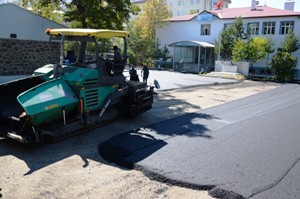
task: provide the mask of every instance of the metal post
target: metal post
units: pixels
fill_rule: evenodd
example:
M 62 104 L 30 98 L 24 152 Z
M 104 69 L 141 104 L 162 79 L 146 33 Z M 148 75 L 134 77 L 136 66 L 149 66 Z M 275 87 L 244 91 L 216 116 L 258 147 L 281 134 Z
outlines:
M 198 74 L 200 71 L 200 62 L 201 56 L 200 58 L 201 53 L 200 55 L 201 47 L 199 44 L 198 58 Z
M 173 70 L 175 70 L 176 72 L 175 65 L 175 46 L 177 45 L 174 45 L 174 49 L 173 60 Z

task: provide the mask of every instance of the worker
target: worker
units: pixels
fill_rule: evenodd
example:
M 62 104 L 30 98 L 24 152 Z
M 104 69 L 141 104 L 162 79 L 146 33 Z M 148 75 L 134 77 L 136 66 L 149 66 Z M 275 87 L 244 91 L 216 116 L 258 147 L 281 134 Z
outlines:
M 147 85 L 147 80 L 149 76 L 149 70 L 147 66 L 145 65 L 144 64 L 142 71 L 141 70 L 141 75 L 143 78 L 143 83 L 146 83 Z
M 120 50 L 117 46 L 113 46 L 114 54 L 114 63 L 116 64 L 120 64 L 122 62 L 122 58 Z
M 130 77 L 131 82 L 132 81 L 139 81 L 139 78 L 136 70 L 133 65 L 129 71 Z

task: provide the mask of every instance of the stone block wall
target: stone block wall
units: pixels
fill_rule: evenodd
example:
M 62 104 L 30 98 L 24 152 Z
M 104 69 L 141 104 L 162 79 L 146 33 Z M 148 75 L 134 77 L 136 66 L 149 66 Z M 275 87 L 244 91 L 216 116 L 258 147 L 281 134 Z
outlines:
M 18 75 L 31 74 L 36 69 L 50 63 L 53 63 L 52 54 L 49 42 L 41 41 L 22 40 L 10 39 L 4 39 L 0 38 L 0 75 Z M 53 43 L 52 47 L 56 57 L 59 57 L 59 53 L 60 45 L 59 43 Z

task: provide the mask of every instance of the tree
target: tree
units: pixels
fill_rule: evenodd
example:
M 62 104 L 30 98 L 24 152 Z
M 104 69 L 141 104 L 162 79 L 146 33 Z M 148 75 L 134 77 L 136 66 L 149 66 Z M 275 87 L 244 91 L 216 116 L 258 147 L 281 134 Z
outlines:
M 34 12 L 38 14 L 39 15 L 56 22 L 59 23 L 63 23 L 63 14 L 62 12 L 63 10 L 59 2 L 50 2 L 46 5 L 42 2 L 44 1 L 34 0 L 20 0 L 16 3 L 20 6 L 28 9 L 29 8 Z
M 132 55 L 131 53 L 131 57 L 136 57 L 137 61 L 137 65 L 138 65 L 145 61 L 149 62 L 153 57 L 153 52 L 155 52 L 157 48 L 156 39 L 156 27 L 163 27 L 169 24 L 169 19 L 171 16 L 171 12 L 167 4 L 167 0 L 151 0 L 146 2 L 142 8 L 142 12 L 131 20 L 128 25 L 128 29 L 131 35 L 130 43 Z
M 152 58 L 157 59 L 162 59 L 164 61 L 168 60 L 171 56 L 170 57 L 170 52 L 168 48 L 167 49 L 166 45 L 162 48 L 161 49 L 161 45 L 158 39 L 157 39 L 155 50 L 153 53 Z
M 288 52 L 284 52 L 280 51 L 274 56 L 273 57 L 271 63 L 271 65 L 275 72 L 275 76 L 277 80 L 282 81 L 293 80 L 294 76 L 294 68 L 296 67 L 298 59 L 294 57 Z
M 265 47 L 265 49 L 267 53 L 267 58 L 266 67 L 268 67 L 269 63 L 269 58 L 270 54 L 274 52 L 275 50 L 275 43 L 271 37 L 268 37 L 267 39 L 267 43 Z
M 137 10 L 130 0 L 112 0 L 108 1 L 104 0 L 23 0 L 23 6 L 31 6 L 33 10 L 39 13 L 39 14 L 43 14 L 42 10 L 47 8 L 53 11 L 58 10 L 63 11 L 63 15 L 64 21 L 71 23 L 71 27 L 78 28 L 85 28 L 108 29 L 115 29 L 120 30 L 124 29 L 123 25 L 129 20 L 131 14 L 136 14 Z M 86 46 L 86 42 L 81 42 L 81 47 L 79 55 L 79 59 L 83 59 L 85 55 Z
M 254 37 L 256 38 L 251 38 L 246 42 L 241 39 L 240 39 L 236 41 L 232 52 L 233 56 L 232 57 L 234 61 L 238 61 L 245 60 L 249 62 L 250 68 L 252 68 L 254 64 L 258 61 L 263 59 L 266 58 L 267 54 L 266 50 L 268 42 L 268 40 L 264 38 L 260 37 Z
M 269 62 L 270 54 L 274 52 L 275 50 L 275 43 L 271 37 L 268 37 L 267 39 L 267 43 L 265 49 L 267 53 L 267 57 L 266 66 L 264 70 L 265 70 L 264 72 L 267 79 L 267 75 L 270 74 L 271 74 L 271 71 L 272 73 L 270 66 L 269 68 L 270 63 Z
M 139 18 L 134 18 L 130 20 L 130 21 L 127 25 L 127 29 L 130 33 L 129 44 L 129 52 L 128 50 L 129 57 L 129 61 L 130 63 L 135 65 L 139 65 L 142 63 L 145 56 L 145 49 L 146 49 L 148 44 L 142 36 L 141 38 L 142 27 L 141 27 L 136 24 L 138 19 Z
M 240 39 L 245 39 L 249 38 L 249 34 L 247 30 L 247 29 L 244 28 L 242 19 L 240 17 L 236 19 L 235 19 L 234 23 L 229 26 L 230 27 L 225 27 L 221 32 L 219 36 L 219 42 L 215 42 L 216 46 L 218 46 L 218 48 L 216 48 L 217 52 L 220 48 L 220 54 L 224 60 L 226 59 L 230 59 L 232 55 L 233 48 L 236 41 Z
M 299 40 L 295 35 L 293 31 L 289 31 L 284 40 L 281 44 L 281 51 L 280 51 L 272 58 L 271 65 L 275 72 L 276 78 L 281 81 L 286 80 L 284 81 L 291 80 L 292 80 L 294 76 L 294 69 L 297 65 L 298 59 L 292 56 L 292 52 L 293 52 L 297 51 L 300 47 Z
M 156 40 L 156 27 L 163 27 L 167 25 L 168 25 L 170 17 L 172 16 L 170 9 L 167 4 L 167 0 L 152 0 L 150 1 L 146 1 L 146 2 L 142 8 L 142 11 L 138 19 L 138 26 L 142 27 L 142 34 L 141 36 L 147 39 L 150 43 L 154 44 Z
M 229 29 L 225 29 L 220 33 L 219 37 L 219 41 L 215 42 L 216 49 L 215 47 L 215 49 L 220 56 L 225 60 L 231 58 L 232 54 L 232 52 L 234 44 L 234 38 L 232 37 L 231 30 Z
M 284 41 L 281 45 L 281 47 L 283 52 L 287 52 L 291 54 L 293 52 L 297 51 L 300 47 L 300 45 L 299 38 L 296 37 L 294 33 L 295 32 L 291 30 L 290 32 L 289 30 L 288 36 L 287 34 Z
M 245 39 L 249 38 L 249 33 L 247 29 L 245 27 L 244 29 L 243 21 L 241 17 L 237 18 L 236 18 L 233 24 L 229 27 L 231 34 L 232 34 L 234 39 Z

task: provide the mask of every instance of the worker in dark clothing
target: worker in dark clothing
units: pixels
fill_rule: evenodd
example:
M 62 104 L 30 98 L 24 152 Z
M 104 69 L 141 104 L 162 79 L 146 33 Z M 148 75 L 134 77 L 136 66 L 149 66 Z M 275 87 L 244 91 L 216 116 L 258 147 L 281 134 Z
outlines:
M 114 54 L 114 63 L 116 64 L 120 64 L 122 62 L 122 58 L 120 50 L 117 46 L 113 46 Z
M 129 71 L 130 77 L 131 82 L 132 81 L 139 81 L 139 78 L 136 70 L 133 65 Z
M 146 83 L 147 85 L 147 80 L 149 76 L 149 70 L 147 66 L 145 64 L 141 72 L 141 76 L 143 77 L 143 83 Z

